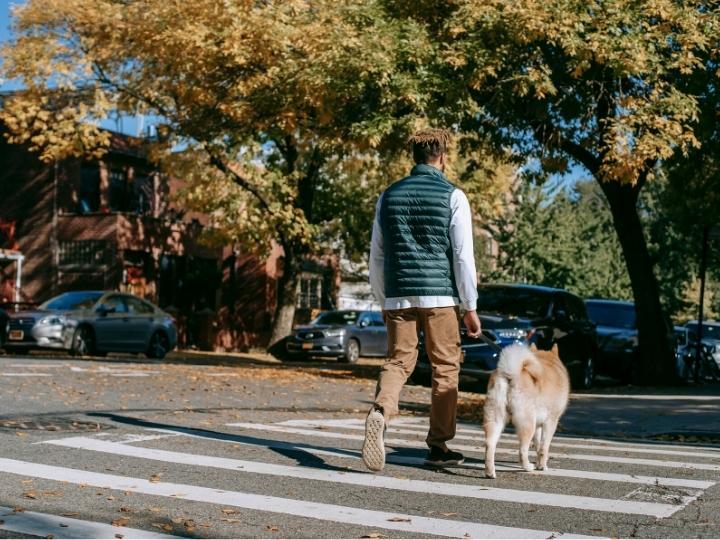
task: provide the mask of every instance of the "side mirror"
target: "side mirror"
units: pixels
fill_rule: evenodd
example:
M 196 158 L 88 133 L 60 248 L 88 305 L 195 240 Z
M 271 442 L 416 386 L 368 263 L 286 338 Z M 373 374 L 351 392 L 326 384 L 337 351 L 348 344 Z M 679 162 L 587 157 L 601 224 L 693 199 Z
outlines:
M 360 321 L 359 321 L 358 325 L 362 328 L 369 326 L 369 321 L 368 319 L 364 319 Z

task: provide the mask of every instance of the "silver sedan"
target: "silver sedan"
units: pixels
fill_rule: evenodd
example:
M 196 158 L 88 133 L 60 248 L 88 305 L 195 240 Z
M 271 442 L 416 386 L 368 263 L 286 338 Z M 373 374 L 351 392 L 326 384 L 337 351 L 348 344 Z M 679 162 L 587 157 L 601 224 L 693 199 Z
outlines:
M 177 332 L 173 317 L 147 301 L 132 295 L 118 292 L 88 291 L 76 291 L 64 293 L 45 302 L 37 310 L 11 313 L 7 322 L 5 350 L 18 352 L 43 348 L 67 350 L 72 354 L 85 356 L 117 352 L 145 353 L 148 357 L 161 359 L 177 345 Z

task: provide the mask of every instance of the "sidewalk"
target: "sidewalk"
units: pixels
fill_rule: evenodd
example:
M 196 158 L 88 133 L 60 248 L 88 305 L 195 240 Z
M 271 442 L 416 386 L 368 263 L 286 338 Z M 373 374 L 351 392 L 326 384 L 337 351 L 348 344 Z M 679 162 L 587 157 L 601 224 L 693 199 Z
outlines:
M 720 444 L 720 386 L 704 386 L 697 388 L 649 388 L 617 387 L 605 389 L 600 393 L 573 394 L 569 407 L 561 422 L 562 430 L 564 434 L 595 435 L 619 438 L 633 438 L 642 437 L 668 440 Z

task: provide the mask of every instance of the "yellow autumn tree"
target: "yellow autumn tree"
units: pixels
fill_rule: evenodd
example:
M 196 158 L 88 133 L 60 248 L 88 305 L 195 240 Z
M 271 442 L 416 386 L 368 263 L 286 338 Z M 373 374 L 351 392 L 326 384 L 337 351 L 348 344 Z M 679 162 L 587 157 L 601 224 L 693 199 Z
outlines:
M 19 82 L 22 90 L 7 98 L 0 113 L 12 142 L 27 143 L 47 160 L 102 153 L 110 141 L 97 122 L 113 114 L 145 114 L 158 118 L 158 139 L 153 154 L 174 172 L 190 180 L 184 195 L 186 204 L 212 212 L 219 232 L 261 250 L 271 238 L 283 248 L 284 260 L 271 339 L 271 344 L 290 333 L 303 260 L 341 243 L 354 255 L 366 249 L 374 198 L 399 170 L 385 165 L 400 155 L 401 144 L 411 130 L 426 123 L 432 97 L 424 91 L 437 50 L 421 23 L 388 16 L 385 3 L 372 0 L 291 0 L 260 2 L 249 0 L 194 0 L 190 2 L 159 0 L 28 0 L 13 11 L 14 39 L 2 48 L 2 77 Z M 493 184 L 492 175 L 484 174 L 485 188 Z

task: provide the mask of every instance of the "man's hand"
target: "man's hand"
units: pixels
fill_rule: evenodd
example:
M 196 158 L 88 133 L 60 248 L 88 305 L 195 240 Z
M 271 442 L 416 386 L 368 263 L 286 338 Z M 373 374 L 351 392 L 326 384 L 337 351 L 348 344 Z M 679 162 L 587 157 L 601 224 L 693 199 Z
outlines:
M 480 336 L 481 332 L 481 323 L 476 311 L 466 311 L 463 317 L 464 324 L 467 330 L 467 336 L 472 338 L 476 338 Z

